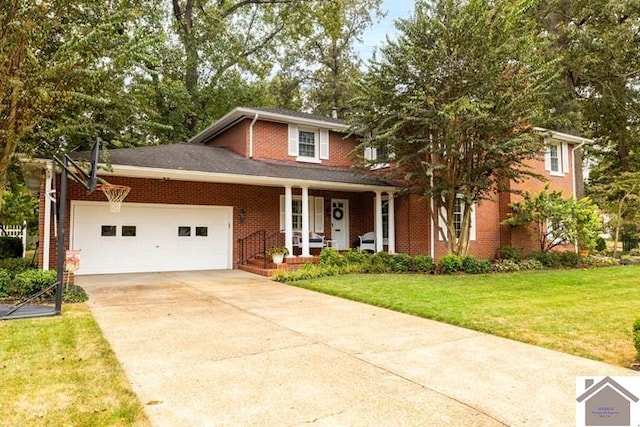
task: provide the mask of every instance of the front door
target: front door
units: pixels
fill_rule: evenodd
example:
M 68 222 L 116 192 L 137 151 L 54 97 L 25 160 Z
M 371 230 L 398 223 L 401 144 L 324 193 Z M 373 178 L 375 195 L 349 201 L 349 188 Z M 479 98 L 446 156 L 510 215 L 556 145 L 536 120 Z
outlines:
M 331 240 L 334 240 L 335 247 L 339 250 L 345 250 L 350 247 L 349 236 L 349 224 L 348 220 L 349 216 L 348 204 L 348 200 L 342 199 L 331 199 L 331 219 L 332 229 Z

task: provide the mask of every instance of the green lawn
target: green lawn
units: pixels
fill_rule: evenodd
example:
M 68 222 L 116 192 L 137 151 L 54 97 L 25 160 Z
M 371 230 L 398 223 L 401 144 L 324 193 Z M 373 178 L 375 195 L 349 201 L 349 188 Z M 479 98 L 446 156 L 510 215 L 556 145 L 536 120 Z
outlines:
M 85 304 L 66 304 L 62 316 L 37 319 L 2 321 L 0 327 L 0 426 L 7 426 L 72 426 L 149 426 L 140 403 L 132 391 L 120 366 Z
M 548 270 L 512 273 L 477 275 L 434 276 L 426 275 L 358 275 L 338 276 L 291 283 L 290 284 L 456 325 L 626 367 L 632 364 L 636 355 L 632 339 L 633 319 L 640 317 L 640 265 L 582 270 Z

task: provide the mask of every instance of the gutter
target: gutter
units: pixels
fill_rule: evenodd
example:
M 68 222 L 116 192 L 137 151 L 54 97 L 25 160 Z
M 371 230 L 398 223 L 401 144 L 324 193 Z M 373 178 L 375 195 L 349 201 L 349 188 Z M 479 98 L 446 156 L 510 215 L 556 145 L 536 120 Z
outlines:
M 253 157 L 253 129 L 255 124 L 259 117 L 259 113 L 256 113 L 250 125 L 249 130 L 249 158 L 252 159 Z

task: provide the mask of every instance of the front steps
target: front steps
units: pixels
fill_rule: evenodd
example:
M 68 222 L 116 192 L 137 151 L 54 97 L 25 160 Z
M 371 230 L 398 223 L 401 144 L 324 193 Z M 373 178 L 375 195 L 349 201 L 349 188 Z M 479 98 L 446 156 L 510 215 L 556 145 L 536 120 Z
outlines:
M 284 262 L 280 264 L 275 264 L 271 262 L 267 262 L 265 269 L 264 258 L 260 255 L 250 260 L 246 264 L 238 265 L 239 269 L 252 273 L 268 277 L 272 276 L 276 272 L 280 270 L 290 270 L 298 268 L 305 264 L 310 262 L 316 264 L 320 261 L 318 256 L 304 257 L 299 256 L 285 257 Z

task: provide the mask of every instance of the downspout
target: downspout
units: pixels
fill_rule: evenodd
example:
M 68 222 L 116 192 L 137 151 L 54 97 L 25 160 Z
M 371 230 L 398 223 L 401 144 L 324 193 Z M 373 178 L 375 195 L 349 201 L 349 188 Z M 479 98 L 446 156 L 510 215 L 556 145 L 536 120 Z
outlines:
M 258 119 L 259 115 L 260 114 L 256 113 L 250 125 L 249 132 L 249 158 L 252 159 L 253 157 L 253 128 L 255 124 Z
M 572 178 L 572 190 L 574 199 L 576 199 L 577 186 L 576 179 L 575 150 L 582 148 L 581 147 L 585 144 L 585 140 L 574 147 L 571 153 Z M 574 243 L 574 250 L 577 255 L 579 252 L 579 247 L 577 238 Z
M 435 262 L 435 229 L 434 210 L 435 206 L 433 193 L 434 181 L 434 176 L 433 171 L 430 176 L 430 186 L 431 196 L 429 200 L 430 206 L 430 215 L 431 219 L 430 224 L 430 255 Z M 433 145 L 433 136 L 430 132 L 429 136 L 430 144 Z M 431 158 L 432 164 L 434 160 Z
M 43 256 L 43 261 L 42 270 L 49 270 L 50 255 L 51 221 L 51 206 L 53 199 L 51 195 L 52 190 L 53 170 L 52 163 L 48 160 L 46 164 L 45 175 L 44 214 L 43 241 L 40 243 Z

